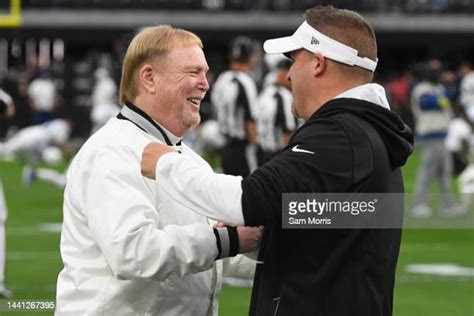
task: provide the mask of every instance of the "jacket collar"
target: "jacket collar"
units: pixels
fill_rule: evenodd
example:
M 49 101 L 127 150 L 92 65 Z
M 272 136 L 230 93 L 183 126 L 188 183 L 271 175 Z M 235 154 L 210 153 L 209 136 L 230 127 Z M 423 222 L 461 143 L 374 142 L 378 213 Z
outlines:
M 150 117 L 150 116 L 130 102 L 126 102 L 119 114 L 118 113 L 117 118 L 127 120 L 131 122 L 144 131 L 165 143 L 169 146 L 180 146 L 182 138 L 174 135 L 161 125 Z
M 340 98 L 349 98 L 362 100 L 370 102 L 381 106 L 390 111 L 390 106 L 387 99 L 385 89 L 381 85 L 373 83 L 368 84 L 364 84 L 348 90 L 338 95 L 333 99 Z

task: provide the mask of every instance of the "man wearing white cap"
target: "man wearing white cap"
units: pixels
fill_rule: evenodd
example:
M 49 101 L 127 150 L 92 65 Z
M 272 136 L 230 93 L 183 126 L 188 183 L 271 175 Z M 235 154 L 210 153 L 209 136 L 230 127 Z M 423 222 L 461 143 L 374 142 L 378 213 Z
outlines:
M 142 162 L 142 174 L 157 179 L 156 185 L 171 194 L 185 196 L 179 202 L 207 216 L 237 225 L 266 225 L 255 278 L 250 311 L 250 315 L 369 315 L 386 316 L 392 314 L 395 273 L 399 250 L 401 231 L 400 208 L 377 209 L 385 216 L 395 209 L 397 219 L 385 226 L 376 223 L 371 228 L 359 229 L 349 225 L 335 230 L 331 225 L 318 229 L 282 229 L 284 208 L 282 194 L 287 192 L 304 193 L 403 193 L 403 181 L 400 169 L 412 151 L 413 141 L 412 132 L 399 117 L 391 112 L 382 87 L 371 82 L 377 61 L 376 42 L 373 30 L 366 20 L 353 11 L 317 6 L 305 12 L 306 20 L 292 36 L 266 41 L 263 49 L 268 53 L 285 53 L 294 60 L 287 77 L 291 82 L 293 97 L 292 112 L 307 121 L 296 131 L 285 148 L 270 161 L 245 178 L 214 174 L 174 152 L 172 148 L 150 143 L 145 149 Z M 189 192 L 199 192 L 199 197 L 189 198 Z

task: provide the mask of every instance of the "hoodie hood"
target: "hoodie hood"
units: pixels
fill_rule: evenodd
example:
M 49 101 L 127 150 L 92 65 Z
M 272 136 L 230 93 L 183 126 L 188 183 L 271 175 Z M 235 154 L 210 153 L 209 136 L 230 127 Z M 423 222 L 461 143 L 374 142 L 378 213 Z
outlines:
M 351 89 L 344 92 L 334 98 L 350 98 L 362 100 L 370 102 L 379 105 L 388 110 L 390 110 L 390 106 L 386 96 L 385 89 L 381 85 L 373 83 L 368 83 L 370 84 L 365 84 Z
M 414 139 L 411 129 L 403 122 L 399 116 L 389 110 L 381 104 L 370 102 L 356 98 L 348 98 L 338 97 L 327 102 L 317 111 L 313 114 L 311 118 L 316 118 L 328 117 L 340 113 L 350 113 L 366 121 L 374 127 L 381 136 L 387 149 L 392 167 L 399 167 L 404 165 L 407 159 L 413 150 Z M 380 100 L 380 95 L 375 95 L 370 100 Z

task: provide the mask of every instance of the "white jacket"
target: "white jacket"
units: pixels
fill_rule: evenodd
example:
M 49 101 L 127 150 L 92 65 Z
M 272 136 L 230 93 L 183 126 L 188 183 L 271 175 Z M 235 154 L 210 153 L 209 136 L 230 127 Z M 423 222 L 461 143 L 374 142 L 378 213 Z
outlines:
M 64 267 L 58 277 L 56 315 L 217 315 L 222 274 L 227 272 L 228 276 L 253 277 L 255 265 L 250 263 L 249 259 L 239 256 L 229 259 L 214 261 L 218 253 L 215 236 L 207 218 L 176 204 L 181 196 L 170 196 L 161 191 L 157 192 L 155 182 L 140 176 L 140 163 L 143 149 L 149 142 L 158 140 L 154 136 L 142 130 L 130 121 L 114 118 L 88 140 L 76 156 L 68 172 L 68 181 L 64 196 L 64 219 L 61 238 L 61 251 Z M 182 154 L 210 169 L 209 165 L 188 147 L 182 144 L 181 149 Z

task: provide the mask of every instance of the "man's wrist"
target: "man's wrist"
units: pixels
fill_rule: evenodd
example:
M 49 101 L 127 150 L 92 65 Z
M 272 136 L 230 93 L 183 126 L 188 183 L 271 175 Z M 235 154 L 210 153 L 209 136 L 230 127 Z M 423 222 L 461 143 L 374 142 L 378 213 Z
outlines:
M 230 257 L 235 256 L 239 253 L 239 237 L 237 229 L 237 227 L 227 227 L 227 229 L 229 236 L 229 240 L 230 246 L 229 255 Z

